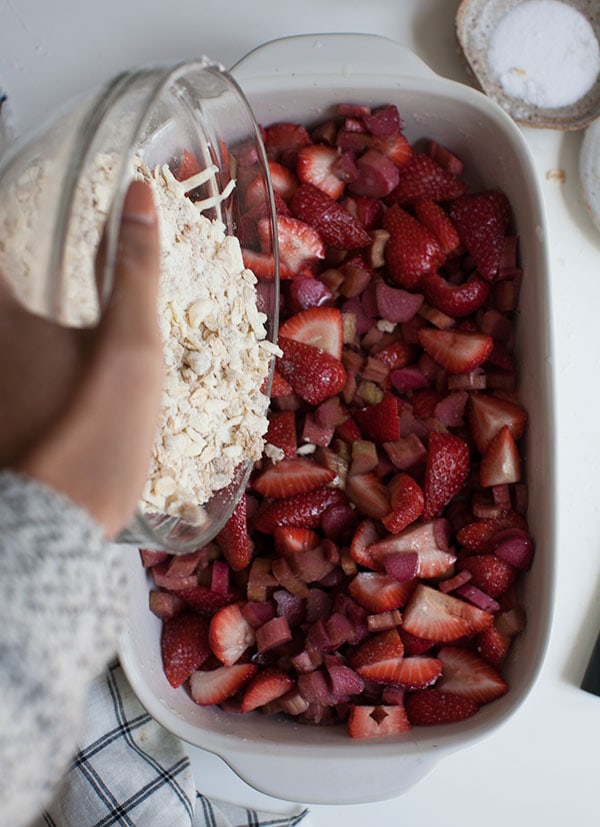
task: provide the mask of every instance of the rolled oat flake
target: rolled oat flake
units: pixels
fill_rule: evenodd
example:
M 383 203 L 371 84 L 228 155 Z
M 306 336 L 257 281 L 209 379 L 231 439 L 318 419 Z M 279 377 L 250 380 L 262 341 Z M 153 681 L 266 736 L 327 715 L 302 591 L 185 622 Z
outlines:
M 572 105 L 586 95 L 597 80 L 600 70 L 600 46 L 590 22 L 580 11 L 560 0 L 528 0 L 512 8 L 499 22 L 491 37 L 489 57 L 490 70 L 507 95 L 538 107 L 548 109 Z

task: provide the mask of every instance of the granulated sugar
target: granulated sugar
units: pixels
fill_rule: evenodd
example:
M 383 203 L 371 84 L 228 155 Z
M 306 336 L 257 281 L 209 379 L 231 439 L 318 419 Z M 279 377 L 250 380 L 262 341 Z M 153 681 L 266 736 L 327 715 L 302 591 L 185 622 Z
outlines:
M 541 108 L 553 108 L 572 105 L 582 98 L 593 86 L 600 71 L 600 47 L 591 24 L 581 12 L 560 0 L 529 0 L 513 7 L 499 22 L 491 38 L 489 57 L 489 68 L 507 95 Z

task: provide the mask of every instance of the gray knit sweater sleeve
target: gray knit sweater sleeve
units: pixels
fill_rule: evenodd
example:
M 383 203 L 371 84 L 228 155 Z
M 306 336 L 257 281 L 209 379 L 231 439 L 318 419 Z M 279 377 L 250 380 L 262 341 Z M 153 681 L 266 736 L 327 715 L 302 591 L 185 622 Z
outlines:
M 10 471 L 0 472 L 0 823 L 16 827 L 27 824 L 48 801 L 53 788 L 65 769 L 75 747 L 88 683 L 114 654 L 126 595 L 126 578 L 119 558 L 125 551 L 106 540 L 101 529 L 86 512 L 55 491 Z

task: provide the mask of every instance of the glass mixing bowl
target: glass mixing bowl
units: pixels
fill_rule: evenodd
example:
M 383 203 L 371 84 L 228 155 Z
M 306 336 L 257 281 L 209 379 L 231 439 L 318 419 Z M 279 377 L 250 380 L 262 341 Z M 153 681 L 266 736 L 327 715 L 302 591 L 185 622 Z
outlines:
M 264 208 L 270 239 L 261 239 L 261 251 L 273 256 L 273 280 L 256 284 L 258 308 L 267 315 L 267 340 L 276 340 L 279 297 L 277 247 L 273 196 L 261 134 L 246 99 L 234 79 L 219 66 L 205 59 L 140 68 L 120 74 L 102 87 L 71 102 L 49 122 L 14 146 L 0 164 L 0 269 L 20 300 L 32 311 L 65 324 L 84 326 L 95 324 L 111 291 L 122 203 L 134 170 L 134 157 L 151 169 L 164 163 L 175 169 L 190 155 L 196 159 L 197 171 L 207 171 L 206 180 L 193 190 L 194 200 L 202 200 L 206 217 L 224 223 L 226 235 L 238 235 L 244 206 L 243 185 L 258 180 L 262 185 L 253 187 L 253 205 Z M 247 482 L 252 463 L 240 460 L 228 485 L 216 491 L 201 506 L 202 520 L 194 523 L 162 513 L 137 513 L 119 541 L 181 554 L 207 544 L 219 532 L 231 514 Z M 88 181 L 100 158 L 111 158 L 110 170 L 89 193 Z M 105 251 L 102 273 L 94 273 L 95 252 L 103 231 Z M 84 208 L 92 197 L 99 217 L 95 227 L 86 223 Z M 78 255 L 75 242 L 85 236 L 88 244 L 86 255 Z M 88 286 L 83 298 L 74 289 L 74 278 Z M 272 359 L 265 394 L 269 391 L 273 367 Z

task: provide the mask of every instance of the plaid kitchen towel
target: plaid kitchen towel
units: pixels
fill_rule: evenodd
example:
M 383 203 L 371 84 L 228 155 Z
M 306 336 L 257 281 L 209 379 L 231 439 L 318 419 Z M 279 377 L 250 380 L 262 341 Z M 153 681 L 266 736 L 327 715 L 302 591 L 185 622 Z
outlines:
M 131 827 L 264 827 L 292 827 L 304 820 L 308 811 L 303 809 L 290 817 L 248 809 L 212 799 L 197 791 L 189 760 L 180 741 L 152 719 L 136 698 L 119 664 L 115 663 L 91 686 L 86 713 L 86 725 L 79 750 L 52 804 L 31 827 L 111 827 L 116 824 Z

